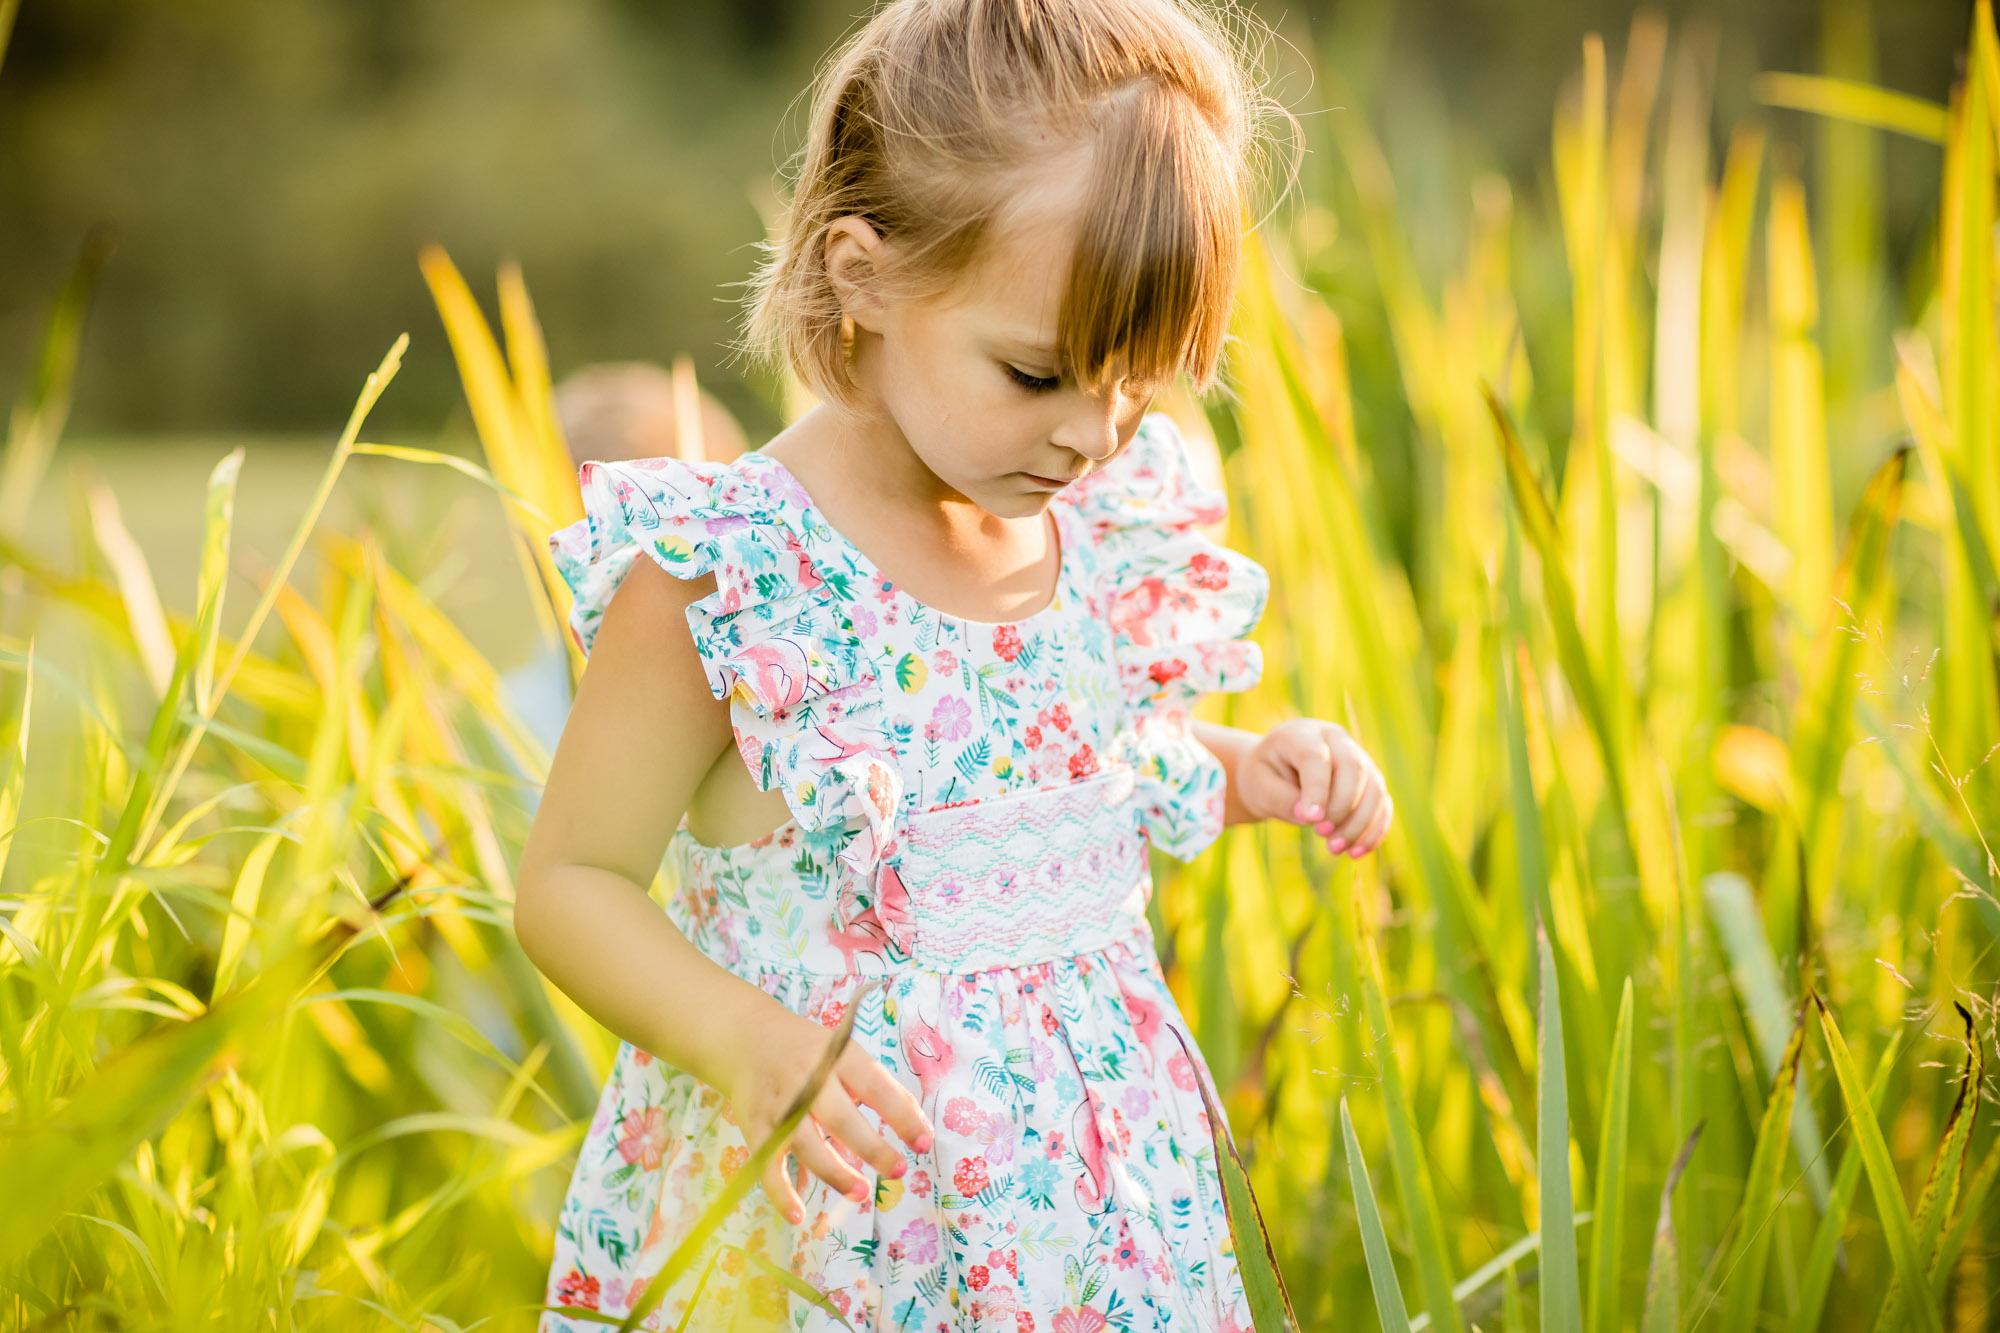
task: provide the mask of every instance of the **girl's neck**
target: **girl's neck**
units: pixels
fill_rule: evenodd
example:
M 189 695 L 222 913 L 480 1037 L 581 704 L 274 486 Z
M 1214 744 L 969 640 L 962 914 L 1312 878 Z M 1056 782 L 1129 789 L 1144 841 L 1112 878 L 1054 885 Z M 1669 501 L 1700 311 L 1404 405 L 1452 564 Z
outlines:
M 965 619 L 999 622 L 1025 617 L 1049 604 L 1062 560 L 1060 542 L 1047 513 L 1012 520 L 991 514 L 952 489 L 927 467 L 888 415 L 846 412 L 822 403 L 776 436 L 763 450 L 799 480 L 824 520 L 856 546 L 881 572 L 919 602 Z

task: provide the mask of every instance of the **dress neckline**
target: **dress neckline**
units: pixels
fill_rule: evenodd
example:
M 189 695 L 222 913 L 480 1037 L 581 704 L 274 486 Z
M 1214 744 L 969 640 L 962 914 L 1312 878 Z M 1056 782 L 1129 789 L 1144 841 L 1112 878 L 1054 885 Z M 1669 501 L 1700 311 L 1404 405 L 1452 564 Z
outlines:
M 1053 591 L 1047 601 L 1033 613 L 1001 621 L 982 620 L 946 611 L 915 597 L 900 584 L 889 578 L 860 546 L 827 519 L 796 474 L 780 460 L 759 451 L 746 452 L 737 462 L 756 460 L 757 465 L 781 473 L 786 491 L 811 521 L 809 527 L 827 532 L 869 576 L 912 608 L 931 618 L 986 629 L 1032 624 L 1057 613 L 1069 605 L 1076 559 L 1077 533 L 1069 522 L 1069 506 L 1058 496 L 1048 509 L 1058 547 L 1058 567 Z M 811 531 L 801 534 L 811 538 Z

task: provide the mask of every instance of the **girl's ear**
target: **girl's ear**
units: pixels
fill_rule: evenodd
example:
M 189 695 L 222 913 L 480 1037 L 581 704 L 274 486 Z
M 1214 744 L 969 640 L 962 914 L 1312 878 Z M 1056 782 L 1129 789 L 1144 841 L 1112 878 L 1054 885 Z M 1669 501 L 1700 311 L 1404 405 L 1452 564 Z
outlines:
M 887 256 L 886 242 L 870 222 L 860 215 L 849 215 L 830 223 L 826 233 L 824 257 L 825 268 L 844 313 L 860 327 L 879 333 L 883 310 L 880 289 L 882 268 Z

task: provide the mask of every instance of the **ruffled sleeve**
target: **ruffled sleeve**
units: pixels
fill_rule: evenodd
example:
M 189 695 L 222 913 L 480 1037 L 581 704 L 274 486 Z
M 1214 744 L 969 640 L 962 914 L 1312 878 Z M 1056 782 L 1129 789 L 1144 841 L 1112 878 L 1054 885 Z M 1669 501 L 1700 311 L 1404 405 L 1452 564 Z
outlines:
M 1192 736 L 1191 709 L 1208 692 L 1249 690 L 1258 682 L 1263 664 L 1259 647 L 1246 639 L 1262 615 L 1268 588 L 1267 574 L 1255 561 L 1217 544 L 1201 531 L 1226 517 L 1226 497 L 1200 480 L 1181 434 L 1169 417 L 1154 413 L 1143 420 L 1133 441 L 1117 459 L 1064 494 L 1089 525 L 1097 558 L 1100 611 L 1111 625 L 1129 725 L 1121 736 L 1121 755 L 1136 771 L 1144 825 L 1154 847 L 1188 860 L 1219 836 L 1223 821 L 1225 780 L 1219 761 Z
M 588 654 L 605 609 L 641 552 L 679 579 L 714 575 L 717 590 L 688 605 L 687 620 L 711 690 L 731 703 L 732 724 L 741 757 L 762 790 L 780 789 L 801 829 L 844 833 L 839 858 L 859 874 L 870 871 L 887 850 L 902 787 L 884 722 L 878 682 L 857 634 L 802 541 L 767 490 L 735 467 L 662 458 L 619 463 L 586 463 L 580 473 L 586 517 L 549 538 L 555 564 L 575 595 L 569 628 Z

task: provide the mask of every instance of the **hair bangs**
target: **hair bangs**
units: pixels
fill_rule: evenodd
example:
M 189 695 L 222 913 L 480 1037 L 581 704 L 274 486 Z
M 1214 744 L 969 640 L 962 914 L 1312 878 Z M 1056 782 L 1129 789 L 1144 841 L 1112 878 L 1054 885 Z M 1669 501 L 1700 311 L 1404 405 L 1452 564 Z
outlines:
M 1058 322 L 1058 348 L 1069 371 L 1095 392 L 1117 376 L 1158 383 L 1186 371 L 1199 389 L 1212 383 L 1228 325 L 1240 245 L 1241 207 L 1235 164 L 1240 155 L 1186 98 L 1149 78 L 1116 89 L 1098 107 L 1093 171 Z

